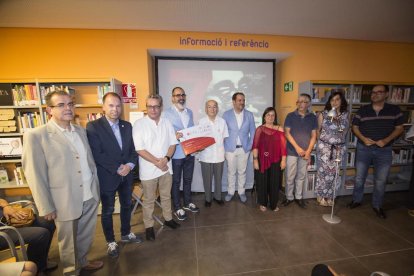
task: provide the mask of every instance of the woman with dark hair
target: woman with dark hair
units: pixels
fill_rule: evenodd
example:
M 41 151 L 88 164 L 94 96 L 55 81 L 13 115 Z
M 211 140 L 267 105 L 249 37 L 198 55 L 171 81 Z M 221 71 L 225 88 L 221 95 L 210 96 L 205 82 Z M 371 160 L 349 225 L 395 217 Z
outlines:
M 269 203 L 271 210 L 276 211 L 280 210 L 277 206 L 278 200 L 279 190 L 282 178 L 282 171 L 286 166 L 286 141 L 282 127 L 277 124 L 277 118 L 276 111 L 272 106 L 265 109 L 262 118 L 262 125 L 256 129 L 252 150 L 253 156 L 253 163 L 255 171 L 255 179 L 257 190 L 257 196 L 261 211 L 266 211 Z
M 335 159 L 342 160 L 346 147 L 346 134 L 349 127 L 349 114 L 347 110 L 348 104 L 344 96 L 341 92 L 338 91 L 331 94 L 325 106 L 325 110 L 318 115 L 318 136 L 319 138 L 317 146 L 317 162 L 318 166 L 317 173 L 317 179 L 315 189 L 318 203 L 322 206 L 332 206 L 333 202 L 333 191 L 339 187 L 340 177 L 337 177 L 336 182 L 335 181 L 336 168 Z

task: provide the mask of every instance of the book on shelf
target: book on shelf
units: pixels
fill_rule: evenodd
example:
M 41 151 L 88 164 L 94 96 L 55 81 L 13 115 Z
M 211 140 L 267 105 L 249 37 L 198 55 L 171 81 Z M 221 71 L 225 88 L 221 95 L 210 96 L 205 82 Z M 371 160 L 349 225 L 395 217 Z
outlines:
M 347 151 L 347 155 L 346 164 L 347 167 L 354 167 L 355 165 L 355 152 L 353 151 Z
M 113 92 L 111 85 L 107 84 L 103 84 L 105 85 L 101 85 L 97 86 L 97 92 L 98 104 L 102 104 L 103 102 L 103 97 L 106 93 L 111 92 Z
M 4 184 L 9 182 L 8 174 L 6 168 L 2 167 L 0 167 L 0 184 Z
M 352 102 L 355 103 L 359 103 L 361 102 L 362 86 L 355 86 L 353 90 L 352 97 Z
M 350 130 L 348 137 L 348 147 L 356 147 L 357 142 L 357 138 L 355 134 L 351 131 Z
M 316 181 L 316 174 L 314 173 L 308 173 L 307 176 L 308 179 L 307 184 L 307 191 L 314 191 L 314 189 Z
M 388 98 L 388 102 L 396 104 L 401 103 L 414 103 L 414 93 L 411 88 L 412 87 L 393 87 L 389 94 Z
M 88 122 L 93 121 L 102 117 L 103 117 L 103 113 L 88 113 L 87 116 L 87 120 Z
M 14 105 L 19 106 L 34 106 L 38 105 L 38 97 L 36 85 L 30 84 L 17 84 L 13 86 L 12 91 L 13 95 Z
M 9 83 L 0 83 L 0 106 L 12 106 L 14 103 L 13 98 L 12 85 Z
M 0 159 L 3 159 L 21 157 L 22 153 L 22 144 L 21 137 L 0 137 Z
M 310 170 L 316 170 L 316 153 L 311 153 L 310 158 L 310 159 L 307 169 Z
M 413 161 L 412 157 L 413 153 L 413 149 L 411 148 L 394 148 L 392 151 L 392 164 L 408 164 L 412 162 Z
M 21 166 L 17 165 L 16 164 L 16 168 L 14 170 L 15 179 L 16 183 L 17 186 L 21 186 L 25 184 L 26 182 L 26 181 L 25 177 L 24 172 Z
M 13 109 L 0 109 L 0 133 L 8 133 L 15 132 L 17 131 L 16 120 L 14 120 L 15 114 Z

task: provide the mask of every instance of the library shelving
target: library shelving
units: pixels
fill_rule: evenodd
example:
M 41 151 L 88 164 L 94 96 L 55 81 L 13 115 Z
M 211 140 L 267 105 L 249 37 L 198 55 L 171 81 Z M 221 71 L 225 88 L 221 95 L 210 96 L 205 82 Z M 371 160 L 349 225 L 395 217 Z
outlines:
M 16 186 L 19 187 L 27 187 L 21 168 L 21 153 L 24 133 L 35 127 L 45 124 L 48 120 L 48 116 L 46 110 L 45 95 L 49 92 L 58 89 L 63 89 L 72 95 L 76 104 L 75 115 L 75 123 L 85 127 L 88 121 L 96 119 L 101 116 L 102 108 L 102 97 L 106 92 L 111 91 L 121 93 L 122 86 L 121 82 L 113 78 L 65 78 L 51 79 L 10 79 L 4 80 L 0 79 L 0 175 L 2 176 L 0 180 L 0 194 L 4 189 Z
M 408 83 L 368 82 L 336 81 L 311 80 L 299 83 L 299 94 L 304 93 L 310 95 L 312 104 L 311 110 L 316 113 L 322 111 L 331 93 L 337 91 L 341 91 L 347 100 L 350 117 L 350 125 L 352 121 L 352 117 L 360 107 L 370 103 L 370 96 L 373 86 L 380 84 L 384 84 L 388 86 L 389 92 L 387 102 L 398 105 L 401 109 L 404 115 L 405 122 L 404 126 L 406 130 L 414 123 L 414 84 Z M 386 186 L 386 191 L 391 191 L 408 190 L 412 166 L 414 149 L 412 143 L 404 140 L 404 134 L 393 143 L 393 160 Z M 348 195 L 352 194 L 355 181 L 355 155 L 357 139 L 350 128 L 347 134 L 347 149 L 340 166 L 339 176 L 341 179 L 341 187 L 339 188 L 338 195 Z M 317 161 L 308 167 L 308 174 L 304 189 L 304 198 L 316 198 L 314 190 L 316 182 L 316 170 L 318 165 Z M 370 167 L 365 185 L 364 193 L 372 193 L 373 189 L 373 168 Z M 316 155 L 316 151 L 312 153 Z

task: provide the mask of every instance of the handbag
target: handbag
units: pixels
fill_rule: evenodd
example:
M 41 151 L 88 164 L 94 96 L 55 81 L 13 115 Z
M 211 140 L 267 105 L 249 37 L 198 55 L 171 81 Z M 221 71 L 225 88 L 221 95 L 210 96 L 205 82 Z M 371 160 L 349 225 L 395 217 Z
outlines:
M 2 223 L 8 226 L 12 226 L 18 228 L 22 227 L 31 226 L 33 223 L 35 219 L 35 215 L 33 209 L 29 207 L 23 207 L 19 205 L 8 205 L 11 207 L 16 211 L 24 212 L 27 216 L 23 219 L 18 219 L 10 216 L 7 220 L 4 216 L 0 219 Z

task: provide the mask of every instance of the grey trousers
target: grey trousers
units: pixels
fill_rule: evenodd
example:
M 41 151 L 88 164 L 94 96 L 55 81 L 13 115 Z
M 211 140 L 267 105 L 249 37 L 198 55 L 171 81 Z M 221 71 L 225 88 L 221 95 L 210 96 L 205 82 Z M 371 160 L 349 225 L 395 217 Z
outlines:
M 217 200 L 221 200 L 222 186 L 222 181 L 224 161 L 223 162 L 217 163 L 210 163 L 200 162 L 203 181 L 205 194 L 205 199 L 208 203 L 212 201 L 212 195 L 211 197 L 212 189 L 212 181 L 214 177 L 214 198 Z
M 77 220 L 63 221 L 55 221 L 57 229 L 57 234 L 60 259 L 63 266 L 63 271 L 64 275 L 79 275 L 81 268 L 87 264 L 87 254 L 92 244 L 95 233 L 97 217 L 98 203 L 93 197 L 83 203 L 83 209 L 82 214 Z
M 289 200 L 298 199 L 302 199 L 303 193 L 303 189 L 307 173 L 307 168 L 308 160 L 305 160 L 301 157 L 292 156 L 288 155 L 286 160 L 286 184 L 285 188 L 286 198 Z M 295 189 L 295 197 L 293 194 Z

